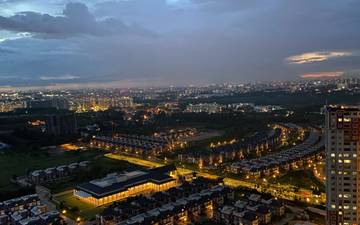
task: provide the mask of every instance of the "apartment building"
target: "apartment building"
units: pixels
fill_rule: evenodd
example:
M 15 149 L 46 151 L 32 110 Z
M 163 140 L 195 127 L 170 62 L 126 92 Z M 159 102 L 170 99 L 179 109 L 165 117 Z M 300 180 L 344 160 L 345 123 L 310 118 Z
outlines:
M 327 202 L 327 224 L 332 225 L 351 225 L 360 224 L 360 202 L 358 198 L 360 190 L 359 161 L 358 155 L 360 154 L 360 141 L 359 137 L 360 131 L 360 108 L 347 106 L 327 106 L 326 109 L 325 131 L 326 163 L 327 180 L 326 184 Z

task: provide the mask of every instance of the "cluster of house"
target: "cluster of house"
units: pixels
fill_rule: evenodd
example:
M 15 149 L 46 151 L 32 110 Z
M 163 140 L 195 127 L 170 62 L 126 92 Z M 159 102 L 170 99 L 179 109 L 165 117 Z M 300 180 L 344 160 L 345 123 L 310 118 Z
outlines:
M 268 132 L 259 132 L 252 136 L 246 139 L 242 142 L 237 141 L 229 144 L 207 149 L 206 151 L 199 151 L 190 153 L 180 154 L 178 156 L 179 161 L 198 165 L 200 169 L 201 168 L 211 166 L 216 166 L 220 164 L 228 161 L 232 161 L 238 159 L 243 159 L 249 154 L 253 153 L 258 154 L 274 147 L 281 144 L 282 138 L 282 133 L 283 133 L 281 128 L 276 128 Z
M 168 225 L 179 224 L 185 224 L 198 221 L 202 217 L 213 218 L 215 210 L 223 205 L 229 200 L 234 199 L 234 191 L 228 187 L 213 182 L 209 182 L 199 178 L 190 183 L 185 183 L 179 187 L 173 188 L 163 192 L 158 192 L 149 196 L 140 196 L 128 199 L 122 202 L 117 202 L 108 207 L 102 214 L 97 216 L 98 224 L 102 224 L 107 225 L 111 224 L 126 225 L 160 225 L 164 224 Z
M 28 173 L 27 180 L 29 183 L 34 184 L 41 184 L 49 182 L 66 177 L 75 172 L 86 169 L 90 163 L 89 161 L 82 161 L 80 162 L 75 162 L 68 165 L 62 165 L 57 167 L 53 167 L 41 170 L 36 170 Z
M 34 194 L 33 195 L 29 195 L 13 199 L 8 200 L 0 203 L 0 224 L 3 225 L 46 225 L 54 223 L 56 221 L 61 221 L 60 215 L 58 211 L 48 211 L 47 206 L 42 204 L 39 199 L 38 195 Z
M 172 142 L 162 137 L 137 135 L 117 135 L 116 137 L 96 136 L 91 140 L 90 145 L 97 147 L 108 149 L 111 149 L 119 151 L 127 152 L 139 155 L 157 155 L 163 152 L 168 151 L 175 147 Z
M 274 154 L 261 157 L 249 160 L 244 160 L 231 164 L 230 171 L 234 173 L 244 173 L 248 176 L 255 177 L 268 176 L 278 174 L 282 171 L 287 171 L 291 169 L 296 169 L 304 166 L 308 163 L 312 161 L 322 157 L 324 149 L 324 142 L 318 132 L 313 129 L 306 140 L 300 144 L 283 151 Z
M 187 128 L 185 129 L 180 129 L 174 130 L 176 129 L 171 129 L 170 131 L 166 132 L 155 133 L 154 136 L 163 138 L 171 142 L 172 142 L 175 140 L 185 139 L 185 138 L 193 136 L 197 133 L 197 129 L 195 128 Z
M 223 223 L 227 225 L 238 225 L 240 224 L 249 225 L 270 224 L 276 218 L 278 219 L 285 215 L 285 207 L 282 202 L 279 201 L 272 198 L 265 198 L 260 195 L 256 194 L 246 194 L 243 199 L 237 201 L 232 204 L 228 204 L 216 211 L 215 218 L 218 221 Z
M 284 137 L 283 135 L 284 140 L 285 139 L 292 133 L 297 133 L 300 140 L 304 140 L 303 139 L 305 135 L 305 128 L 302 127 L 298 125 L 291 123 L 275 123 L 274 125 L 273 123 L 273 128 L 277 128 L 282 129 Z
M 184 111 L 184 112 L 193 113 L 206 113 L 211 114 L 218 113 L 222 112 L 223 105 L 220 105 L 216 103 L 202 103 L 198 104 L 189 104 Z

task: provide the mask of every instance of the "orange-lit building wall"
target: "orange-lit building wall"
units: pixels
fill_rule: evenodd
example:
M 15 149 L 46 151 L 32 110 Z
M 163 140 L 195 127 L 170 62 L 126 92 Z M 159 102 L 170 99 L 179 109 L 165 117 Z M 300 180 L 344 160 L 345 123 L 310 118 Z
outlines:
M 81 200 L 85 202 L 93 204 L 97 206 L 108 204 L 112 202 L 117 201 L 128 198 L 129 197 L 138 195 L 143 194 L 148 194 L 153 192 L 157 192 L 164 191 L 176 186 L 177 183 L 175 179 L 171 181 L 161 184 L 156 184 L 152 182 L 149 182 L 132 187 L 124 191 L 98 199 L 94 197 L 89 197 L 83 198 L 76 195 L 76 190 L 74 190 L 74 195 L 78 197 Z

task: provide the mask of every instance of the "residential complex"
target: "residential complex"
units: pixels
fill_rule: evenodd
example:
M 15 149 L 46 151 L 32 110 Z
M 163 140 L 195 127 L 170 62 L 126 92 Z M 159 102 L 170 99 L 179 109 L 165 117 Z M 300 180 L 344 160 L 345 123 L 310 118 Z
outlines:
M 0 113 L 3 112 L 9 112 L 13 111 L 17 109 L 24 108 L 24 103 L 20 101 L 16 100 L 18 101 L 0 101 Z
M 241 142 L 237 141 L 230 141 L 228 144 L 211 147 L 206 151 L 179 154 L 178 158 L 180 161 L 195 164 L 200 168 L 211 166 L 215 166 L 225 162 L 244 159 L 247 155 L 252 154 L 260 154 L 264 152 L 281 144 L 282 138 L 282 129 L 277 128 L 268 132 L 259 132 Z
M 197 104 L 193 105 L 193 104 L 188 105 L 185 111 L 185 112 L 196 113 L 209 113 L 207 114 L 220 113 L 222 110 L 222 106 L 217 104 L 218 103 L 199 103 L 201 104 Z
M 121 152 L 132 153 L 138 155 L 157 155 L 164 152 L 173 150 L 179 147 L 184 147 L 186 144 L 186 142 L 182 140 L 187 137 L 195 135 L 195 130 L 182 130 L 177 132 L 175 131 L 167 133 L 157 133 L 152 136 L 118 134 L 114 137 L 102 136 L 94 136 L 91 141 L 91 146 L 115 150 Z
M 232 225 L 247 224 L 251 225 L 260 224 L 270 224 L 273 220 L 274 217 L 281 218 L 285 213 L 285 206 L 279 201 L 272 198 L 265 198 L 260 195 L 256 194 L 246 194 L 242 199 L 237 201 L 230 204 L 225 205 L 216 211 L 216 220 L 223 223 L 227 225 Z
M 249 176 L 254 177 L 259 177 L 263 176 L 276 175 L 280 173 L 280 171 L 288 171 L 291 169 L 296 169 L 301 168 L 308 164 L 309 161 L 313 161 L 322 157 L 324 148 L 324 144 L 318 131 L 312 130 L 309 135 L 309 136 L 304 142 L 300 144 L 283 151 L 265 156 L 253 159 L 236 162 L 231 165 L 230 170 L 234 173 L 243 173 Z
M 41 184 L 54 181 L 60 179 L 64 178 L 68 176 L 73 173 L 81 171 L 88 167 L 90 162 L 88 161 L 82 161 L 78 163 L 76 162 L 75 162 L 68 165 L 62 165 L 55 167 L 48 168 L 41 170 L 37 170 L 29 172 L 29 173 L 26 180 L 27 181 L 32 184 Z
M 179 187 L 173 188 L 163 192 L 159 192 L 146 197 L 142 196 L 124 201 L 117 204 L 111 205 L 101 214 L 98 217 L 99 224 L 110 225 L 110 224 L 127 225 L 145 225 L 166 224 L 170 225 L 177 224 L 189 224 L 198 221 L 203 217 L 209 219 L 213 218 L 216 210 L 230 200 L 234 199 L 234 190 L 226 186 L 218 185 L 212 181 L 210 184 L 208 180 L 199 179 L 189 183 L 185 183 Z
M 197 129 L 193 128 L 188 128 L 184 129 L 179 129 L 181 130 L 171 129 L 170 131 L 166 132 L 159 132 L 154 134 L 155 137 L 160 137 L 170 141 L 174 140 L 185 139 L 189 137 L 191 137 L 198 133 Z
M 353 125 L 341 135 L 328 129 L 324 137 L 321 125 L 322 112 L 327 112 L 327 117 L 332 117 L 331 110 L 345 111 L 357 108 L 334 107 L 321 111 L 317 109 L 310 115 L 320 119 L 318 123 L 299 122 L 299 112 L 285 105 L 257 101 L 253 103 L 239 103 L 241 99 L 213 104 L 214 99 L 197 100 L 198 96 L 212 98 L 218 95 L 209 88 L 199 92 L 180 88 L 173 92 L 168 90 L 123 92 L 96 90 L 24 94 L 21 100 L 28 103 L 28 108 L 2 114 L 2 127 L 5 132 L 1 139 L 8 150 L 0 153 L 6 155 L 18 146 L 16 139 L 32 144 L 31 135 L 37 132 L 34 138 L 51 137 L 61 142 L 66 139 L 75 147 L 72 151 L 41 144 L 41 150 L 52 160 L 57 157 L 65 157 L 57 163 L 45 162 L 7 178 L 8 182 L 27 189 L 34 185 L 42 185 L 54 192 L 54 202 L 64 202 L 60 210 L 70 211 L 74 206 L 70 198 L 95 208 L 115 204 L 114 210 L 107 209 L 99 216 L 104 223 L 115 224 L 180 223 L 193 222 L 207 213 L 209 198 L 216 206 L 211 215 L 205 218 L 227 223 L 258 224 L 271 223 L 279 219 L 271 204 L 282 206 L 276 200 L 268 201 L 263 195 L 259 201 L 249 195 L 238 197 L 233 201 L 222 201 L 218 193 L 219 187 L 207 186 L 201 189 L 191 186 L 194 190 L 190 191 L 182 184 L 193 179 L 195 174 L 216 179 L 224 174 L 223 184 L 245 187 L 291 201 L 297 200 L 311 204 L 322 204 L 325 200 L 323 182 L 328 181 L 328 219 L 344 225 L 358 223 L 347 221 L 354 219 L 357 206 L 353 200 L 357 194 L 349 185 L 357 184 L 350 176 L 357 168 L 352 158 L 357 153 L 353 143 L 348 147 L 345 137 L 349 131 L 354 138 L 357 132 Z M 355 116 L 341 117 L 335 111 L 336 130 L 345 130 L 348 123 L 354 124 Z M 323 175 L 325 139 L 328 146 L 336 151 L 326 154 L 335 165 L 327 165 L 327 177 Z M 179 166 L 178 173 L 174 166 L 167 166 L 154 169 L 145 169 L 131 164 L 154 167 L 173 163 Z M 133 201 L 135 197 L 146 204 L 135 203 L 139 210 L 128 205 L 122 206 L 122 202 Z M 125 159 L 131 169 L 118 171 L 114 161 L 119 159 L 119 169 Z M 295 182 L 297 175 L 311 177 L 304 186 Z M 86 221 L 94 218 L 85 218 L 86 208 L 74 214 Z M 85 174 L 99 167 L 98 175 Z M 57 183 L 68 180 L 73 182 L 55 187 Z M 32 214 L 24 214 L 24 219 L 31 220 Z M 97 165 L 108 160 L 112 165 Z M 73 191 L 60 196 L 64 189 Z M 62 109 L 68 104 L 71 111 Z M 45 141 L 46 145 L 57 145 L 51 142 Z M 171 96 L 164 100 L 161 95 Z M 57 109 L 46 109 L 55 105 Z M 88 162 L 94 163 L 90 168 Z M 213 87 L 218 90 L 224 87 Z M 180 192 L 188 193 L 181 196 Z M 200 114 L 190 112 L 205 112 Z M 259 122 L 259 126 L 252 125 Z
M 283 203 L 270 197 L 265 197 L 258 194 L 245 193 L 240 200 L 236 197 L 235 190 L 214 181 L 207 180 L 202 178 L 197 178 L 190 182 L 186 182 L 180 186 L 161 192 L 156 193 L 149 196 L 141 196 L 128 199 L 109 206 L 100 214 L 97 217 L 98 224 L 107 225 L 113 224 L 124 225 L 157 225 L 192 224 L 202 221 L 218 221 L 224 224 L 229 225 L 250 224 L 248 225 L 269 224 L 275 221 L 274 218 L 278 219 L 283 217 L 285 213 L 285 207 Z
M 31 109 L 29 108 L 38 109 L 54 108 L 59 109 L 69 109 L 69 104 L 68 100 L 64 98 L 52 97 L 48 97 L 46 98 L 32 99 L 25 102 L 25 107 Z
M 49 211 L 47 206 L 41 203 L 38 195 L 34 194 L 32 195 L 28 195 L 4 201 L 5 202 L 0 202 L 0 224 L 3 225 L 45 225 L 52 224 L 56 221 L 60 221 L 59 212 L 55 211 Z
M 360 133 L 360 107 L 328 106 L 326 109 L 325 132 L 326 142 L 325 140 L 326 152 L 326 176 L 327 212 L 327 224 L 332 225 L 349 225 L 360 224 L 360 203 L 359 199 L 360 185 L 359 168 L 360 141 L 359 137 Z
M 123 135 L 119 135 L 113 138 L 111 137 L 97 137 L 97 136 L 93 138 L 91 144 L 92 146 L 101 147 L 108 149 L 112 148 L 119 151 L 124 152 L 129 152 L 140 155 L 156 155 L 162 152 L 167 151 L 171 144 L 163 138 L 157 137 L 143 136 Z

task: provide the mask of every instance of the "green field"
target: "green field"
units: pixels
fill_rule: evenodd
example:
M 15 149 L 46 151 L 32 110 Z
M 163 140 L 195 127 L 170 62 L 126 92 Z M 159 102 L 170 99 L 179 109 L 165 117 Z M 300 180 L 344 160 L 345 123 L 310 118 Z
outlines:
M 81 217 L 82 219 L 91 220 L 95 219 L 95 216 L 103 211 L 106 206 L 97 207 L 94 205 L 86 203 L 82 201 L 81 201 L 74 196 L 72 192 L 68 193 L 69 192 L 62 194 L 53 198 L 57 201 L 62 204 L 61 208 L 58 209 L 62 212 L 65 208 L 67 216 L 73 219 L 76 219 L 77 217 Z M 60 204 L 58 204 L 58 207 L 60 207 Z
M 42 152 L 36 153 L 23 153 L 9 152 L 5 154 L 0 154 L 0 192 L 4 192 L 13 191 L 18 187 L 10 182 L 10 180 L 13 176 L 17 176 L 26 175 L 27 172 L 38 169 L 42 169 L 50 167 L 57 166 L 74 162 L 85 160 L 90 160 L 102 154 L 102 152 L 98 150 L 90 150 L 92 151 L 80 152 L 66 152 L 61 154 L 55 155 L 50 155 L 46 153 Z
M 297 170 L 295 171 L 291 171 L 285 175 L 282 176 L 274 180 L 271 180 L 271 182 L 276 183 L 292 185 L 299 188 L 302 188 L 310 190 L 318 190 L 322 192 L 325 192 L 325 187 L 323 183 L 316 178 L 311 170 Z
M 19 189 L 20 187 L 10 182 L 10 179 L 14 176 L 26 175 L 27 172 L 32 170 L 48 168 L 79 161 L 88 160 L 92 162 L 86 171 L 80 171 L 72 175 L 61 180 L 43 185 L 50 189 L 52 193 L 57 193 L 73 189 L 73 187 L 80 183 L 104 176 L 109 173 L 116 172 L 120 172 L 126 169 L 130 166 L 130 163 L 120 160 L 116 160 L 103 156 L 104 152 L 100 150 L 91 150 L 84 152 L 65 152 L 54 155 L 50 155 L 44 152 L 35 154 L 10 152 L 0 155 L 0 169 L 3 173 L 0 173 L 0 193 L 3 194 L 12 192 Z M 67 191 L 62 195 L 54 197 L 54 201 L 60 210 L 66 209 L 67 216 L 75 219 L 80 216 L 83 219 L 90 220 L 94 219 L 96 214 L 100 213 L 105 207 L 98 207 L 82 202 L 73 196 L 72 192 Z

